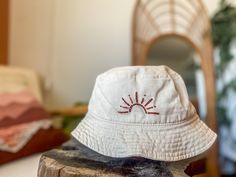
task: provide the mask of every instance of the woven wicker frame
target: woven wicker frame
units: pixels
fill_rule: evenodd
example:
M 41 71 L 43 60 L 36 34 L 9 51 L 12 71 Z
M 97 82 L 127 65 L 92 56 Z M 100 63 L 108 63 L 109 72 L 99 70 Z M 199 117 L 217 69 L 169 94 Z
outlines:
M 207 107 L 206 123 L 212 130 L 217 131 L 216 106 L 215 76 L 213 56 L 213 51 L 210 32 L 211 32 L 211 28 L 210 21 L 205 8 L 201 0 L 138 0 L 136 4 L 133 16 L 132 37 L 132 54 L 133 52 L 132 61 L 133 65 L 145 65 L 147 61 L 147 57 L 150 49 L 154 43 L 164 38 L 173 37 L 186 41 L 199 55 L 201 59 L 201 65 L 205 78 L 205 84 Z M 218 159 L 218 149 L 216 143 L 209 153 L 207 160 L 207 175 L 213 177 L 219 176 Z

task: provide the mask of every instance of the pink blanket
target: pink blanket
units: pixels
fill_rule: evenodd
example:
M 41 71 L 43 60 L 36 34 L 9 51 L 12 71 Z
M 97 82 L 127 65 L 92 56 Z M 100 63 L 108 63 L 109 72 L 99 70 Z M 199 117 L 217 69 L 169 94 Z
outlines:
M 13 103 L 16 103 L 27 104 L 31 102 L 36 101 L 35 97 L 29 92 L 27 91 L 20 91 L 22 92 L 14 93 L 4 93 L 0 94 L 0 106 L 4 106 L 3 107 Z
M 24 91 L 17 93 L 6 93 L 0 94 L 0 151 L 16 152 L 20 150 L 31 138 L 39 129 L 44 128 L 49 128 L 51 125 L 50 115 L 43 107 L 35 98 L 30 92 Z
M 50 128 L 52 123 L 51 122 L 50 120 L 43 120 L 39 121 L 21 124 L 3 128 L 0 128 L 0 151 L 5 151 L 14 153 L 15 152 L 19 151 L 20 149 L 24 147 L 34 134 L 38 132 L 41 129 L 46 129 Z
M 33 108 L 41 107 L 38 102 L 34 101 L 27 103 L 18 103 L 14 102 L 10 104 L 9 102 L 9 104 L 4 106 L 0 106 L 0 121 L 6 118 L 10 118 L 15 119 L 19 118 L 22 114 L 28 110 L 28 109 Z

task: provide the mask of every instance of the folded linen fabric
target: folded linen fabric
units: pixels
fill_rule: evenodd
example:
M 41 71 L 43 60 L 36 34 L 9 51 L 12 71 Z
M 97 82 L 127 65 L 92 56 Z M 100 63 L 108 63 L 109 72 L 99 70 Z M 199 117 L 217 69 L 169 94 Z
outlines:
M 36 121 L 37 120 L 46 119 L 50 118 L 50 117 L 49 113 L 45 110 L 41 103 L 28 91 L 24 91 L 16 93 L 4 93 L 0 94 L 0 128 L 26 122 Z
M 10 152 L 14 153 L 18 151 L 26 145 L 28 141 L 32 138 L 32 136 L 36 133 L 41 129 L 47 129 L 51 127 L 52 123 L 52 121 L 50 120 L 40 120 L 42 121 L 37 121 L 33 122 L 20 124 L 8 127 L 2 128 L 0 128 L 0 151 L 3 151 Z
M 22 123 L 30 122 L 45 119 L 49 119 L 51 117 L 49 113 L 41 106 L 42 107 L 32 107 L 26 110 L 23 114 L 19 115 L 20 116 L 16 118 L 6 117 L 0 121 L 0 128 L 14 125 Z
M 78 141 L 95 151 L 106 156 L 117 157 L 139 156 L 150 159 L 165 161 L 177 161 L 193 157 L 203 153 L 210 148 L 217 138 L 216 134 L 211 130 L 201 121 L 189 99 L 185 85 L 181 76 L 167 66 L 132 66 L 112 69 L 102 74 L 97 77 L 93 92 L 89 103 L 88 112 L 85 117 L 78 125 L 72 134 Z
M 13 92 L 13 93 L 9 91 L 8 92 L 0 93 L 0 106 L 4 106 L 3 107 L 13 103 L 16 103 L 27 104 L 31 102 L 35 102 L 36 100 L 35 96 L 34 96 L 28 91 L 24 90 L 24 91 L 17 92 Z
M 0 66 L 0 94 L 5 93 L 18 93 L 26 90 L 31 92 L 39 102 L 42 102 L 42 96 L 41 92 L 39 79 L 37 74 L 33 71 L 28 69 L 14 67 L 4 66 Z
M 27 86 L 23 84 L 15 83 L 8 83 L 2 82 L 0 79 L 0 86 L 1 84 L 0 89 L 0 93 L 4 93 L 8 92 L 13 93 L 18 93 L 23 91 L 27 89 Z
M 6 118 L 16 119 L 18 118 L 24 113 L 31 108 L 34 108 L 41 107 L 41 106 L 38 102 L 34 101 L 33 102 L 27 103 L 15 103 L 9 104 L 5 106 L 0 106 L 0 121 Z

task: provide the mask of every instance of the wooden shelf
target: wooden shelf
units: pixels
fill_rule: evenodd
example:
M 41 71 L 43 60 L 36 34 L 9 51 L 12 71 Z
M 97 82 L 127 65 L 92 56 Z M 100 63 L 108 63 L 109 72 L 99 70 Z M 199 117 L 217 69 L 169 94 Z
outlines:
M 48 111 L 50 112 L 52 116 L 69 116 L 84 115 L 86 114 L 88 110 L 88 106 L 86 105 L 80 105 L 82 106 L 78 106 L 69 108 L 65 108 Z

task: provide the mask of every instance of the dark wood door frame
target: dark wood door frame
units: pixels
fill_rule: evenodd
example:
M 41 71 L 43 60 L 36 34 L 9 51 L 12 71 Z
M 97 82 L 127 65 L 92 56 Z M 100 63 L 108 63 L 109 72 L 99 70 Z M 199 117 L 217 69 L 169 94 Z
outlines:
M 7 64 L 8 62 L 8 25 L 9 25 L 8 21 L 9 17 L 9 0 L 0 0 L 0 64 Z

